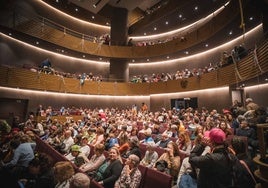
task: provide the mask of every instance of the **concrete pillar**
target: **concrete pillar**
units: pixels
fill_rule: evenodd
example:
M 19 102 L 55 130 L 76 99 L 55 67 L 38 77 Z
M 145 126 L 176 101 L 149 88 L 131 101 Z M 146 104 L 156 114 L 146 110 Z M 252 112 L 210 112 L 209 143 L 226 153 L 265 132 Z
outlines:
M 113 11 L 113 15 L 111 21 L 111 40 L 110 44 L 113 45 L 127 46 L 128 36 L 128 10 L 124 8 L 117 8 L 115 7 Z M 129 78 L 129 66 L 126 59 L 119 59 L 113 58 L 115 59 L 110 59 L 110 66 L 109 81 L 126 82 L 128 82 Z

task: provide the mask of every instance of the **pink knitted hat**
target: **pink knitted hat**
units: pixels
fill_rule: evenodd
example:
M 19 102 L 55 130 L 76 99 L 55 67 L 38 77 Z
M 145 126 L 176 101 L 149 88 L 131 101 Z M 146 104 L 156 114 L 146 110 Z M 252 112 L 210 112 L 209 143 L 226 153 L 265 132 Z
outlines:
M 226 139 L 226 135 L 221 129 L 217 128 L 213 128 L 209 133 L 209 137 L 211 141 L 217 144 L 222 144 L 225 140 Z

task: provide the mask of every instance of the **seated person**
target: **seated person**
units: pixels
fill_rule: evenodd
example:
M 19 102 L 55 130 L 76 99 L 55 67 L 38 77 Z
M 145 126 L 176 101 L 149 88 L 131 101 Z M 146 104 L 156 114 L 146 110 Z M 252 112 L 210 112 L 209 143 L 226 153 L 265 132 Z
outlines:
M 71 146 L 71 150 L 69 154 L 65 155 L 66 158 L 73 163 L 78 167 L 79 167 L 89 161 L 87 157 L 80 151 L 80 146 L 76 145 L 72 145 L 74 146 Z
M 164 148 L 166 148 L 168 143 L 171 141 L 169 137 L 166 133 L 162 133 L 161 138 L 162 139 L 155 144 L 158 146 Z
M 231 141 L 231 146 L 234 151 L 236 156 L 239 160 L 243 160 L 248 166 L 252 173 L 256 170 L 257 170 L 257 168 L 255 164 L 251 158 L 248 152 L 247 151 L 246 144 L 244 140 L 237 136 L 234 136 Z
M 142 143 L 147 144 L 150 143 L 154 143 L 154 139 L 153 139 L 150 131 L 146 131 L 144 132 L 145 138 L 139 142 Z
M 83 153 L 87 158 L 89 156 L 90 152 L 90 146 L 86 143 L 88 143 L 88 137 L 84 136 L 84 138 L 83 136 L 81 140 L 80 144 L 81 142 L 80 147 L 81 145 L 80 149 L 81 153 Z
M 55 188 L 69 188 L 70 184 L 70 182 L 72 178 L 75 173 L 74 167 L 72 165 L 70 161 L 59 161 L 54 165 L 54 169 L 55 185 L 56 183 Z
M 169 142 L 167 146 L 167 148 L 165 148 L 166 152 L 161 155 L 158 159 L 156 163 L 163 160 L 164 161 L 167 163 L 167 168 L 168 172 L 173 178 L 173 180 L 175 180 L 177 179 L 180 165 L 180 159 L 178 145 L 174 142 Z M 157 170 L 156 166 L 155 164 L 155 169 Z
M 114 188 L 114 185 L 120 176 L 123 168 L 123 165 L 118 148 L 114 147 L 112 147 L 109 151 L 109 156 L 104 162 L 92 176 L 93 179 L 106 188 Z
M 248 122 L 247 120 L 242 120 L 241 125 L 240 123 L 240 128 L 237 128 L 236 131 L 236 135 L 239 136 L 244 136 L 248 138 L 248 147 L 250 154 L 251 158 L 254 158 L 256 156 L 256 152 L 258 148 L 258 141 L 256 132 L 254 128 L 249 127 Z
M 138 188 L 140 184 L 142 175 L 139 169 L 138 168 L 140 161 L 139 157 L 133 154 L 126 159 L 125 165 L 118 180 L 116 182 L 114 188 L 123 188 L 127 187 Z
M 158 158 L 158 154 L 155 150 L 156 145 L 154 143 L 150 143 L 148 144 L 147 145 L 147 149 L 145 153 L 144 158 L 141 160 L 140 164 L 145 166 L 149 168 L 150 168 L 154 167 L 156 162 Z
M 77 172 L 77 174 L 76 172 L 70 182 L 70 188 L 89 188 L 90 186 L 90 181 L 89 177 L 85 174 L 80 172 Z
M 118 144 L 118 139 L 115 135 L 114 133 L 107 133 L 106 137 L 107 135 L 107 138 L 105 140 L 105 150 L 107 150 L 107 151 L 111 148 L 115 146 L 118 146 L 119 142 Z
M 105 146 L 102 144 L 97 144 L 94 148 L 94 154 L 89 160 L 89 161 L 79 167 L 79 169 L 83 172 L 89 173 L 98 169 L 105 160 L 105 158 L 104 154 L 103 154 L 105 150 Z
M 190 154 L 190 152 L 192 148 L 192 143 L 190 139 L 190 137 L 188 133 L 189 132 L 181 132 L 179 136 L 179 140 L 178 138 L 177 143 L 178 144 L 180 153 L 186 156 L 189 156 Z
M 26 186 L 24 187 L 29 187 L 48 188 L 54 188 L 54 178 L 53 167 L 52 163 L 53 161 L 51 157 L 44 153 L 37 153 L 34 159 L 30 161 L 27 171 L 20 180 Z
M 131 138 L 128 142 L 129 144 L 129 148 L 124 154 L 120 155 L 124 158 L 128 158 L 129 155 L 134 154 L 141 158 L 141 151 L 139 147 L 139 140 L 136 138 L 135 137 Z

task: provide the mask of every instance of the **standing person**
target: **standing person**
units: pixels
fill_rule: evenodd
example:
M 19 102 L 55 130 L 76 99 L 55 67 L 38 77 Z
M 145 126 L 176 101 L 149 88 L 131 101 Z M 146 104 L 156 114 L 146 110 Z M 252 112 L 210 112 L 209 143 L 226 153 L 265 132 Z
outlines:
M 138 168 L 138 166 L 140 162 L 140 158 L 137 156 L 133 154 L 128 157 L 125 163 L 125 165 L 118 180 L 116 182 L 114 188 L 124 188 L 128 187 L 133 188 L 139 188 L 140 182 L 141 182 L 141 178 L 142 176 L 140 171 Z
M 34 159 L 34 148 L 36 147 L 36 143 L 32 142 L 24 141 L 22 141 L 27 139 L 27 135 L 24 135 L 20 137 L 10 141 L 10 146 L 13 151 L 13 156 L 11 160 L 5 164 L 2 160 L 0 165 L 8 169 L 16 178 L 20 178 L 27 170 L 28 167 L 31 160 Z
M 259 107 L 259 105 L 255 103 L 254 103 L 252 98 L 247 98 L 245 102 L 246 102 L 246 107 L 247 111 L 252 110 L 257 110 Z
M 146 113 L 148 110 L 148 106 L 143 102 L 141 106 L 141 111 L 142 113 Z
M 217 128 L 213 128 L 208 135 L 209 139 L 203 138 L 202 142 L 194 147 L 189 157 L 189 161 L 192 166 L 200 169 L 198 178 L 197 179 L 197 183 L 199 188 L 209 188 L 216 187 L 221 188 L 232 187 L 232 162 L 231 155 L 234 157 L 233 155 L 229 153 L 227 146 L 224 142 L 226 138 L 225 133 L 221 129 Z M 212 148 L 212 152 L 205 155 L 201 155 L 207 145 L 210 145 Z

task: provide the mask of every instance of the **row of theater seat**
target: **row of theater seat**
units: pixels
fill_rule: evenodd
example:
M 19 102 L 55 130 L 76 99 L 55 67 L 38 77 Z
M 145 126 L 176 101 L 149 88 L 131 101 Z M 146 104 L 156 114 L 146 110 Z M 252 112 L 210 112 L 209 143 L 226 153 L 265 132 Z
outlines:
M 153 169 L 148 168 L 142 165 L 138 165 L 140 166 L 138 167 L 142 174 L 142 178 L 141 182 L 140 187 L 141 188 L 164 187 L 169 188 L 172 186 L 172 177 L 169 175 Z M 48 144 L 43 141 L 38 137 L 36 137 L 36 141 L 37 145 L 36 150 L 39 152 L 44 152 L 51 156 L 54 160 L 55 163 L 59 161 L 66 161 L 67 159 L 61 154 Z M 103 188 L 103 186 L 99 184 L 94 180 L 92 180 L 90 186 L 90 188 Z M 91 148 L 91 153 L 89 157 L 93 155 L 94 150 L 92 146 Z M 76 171 L 78 172 L 79 170 L 78 166 L 73 165 Z M 108 153 L 106 150 L 105 154 L 107 157 Z

